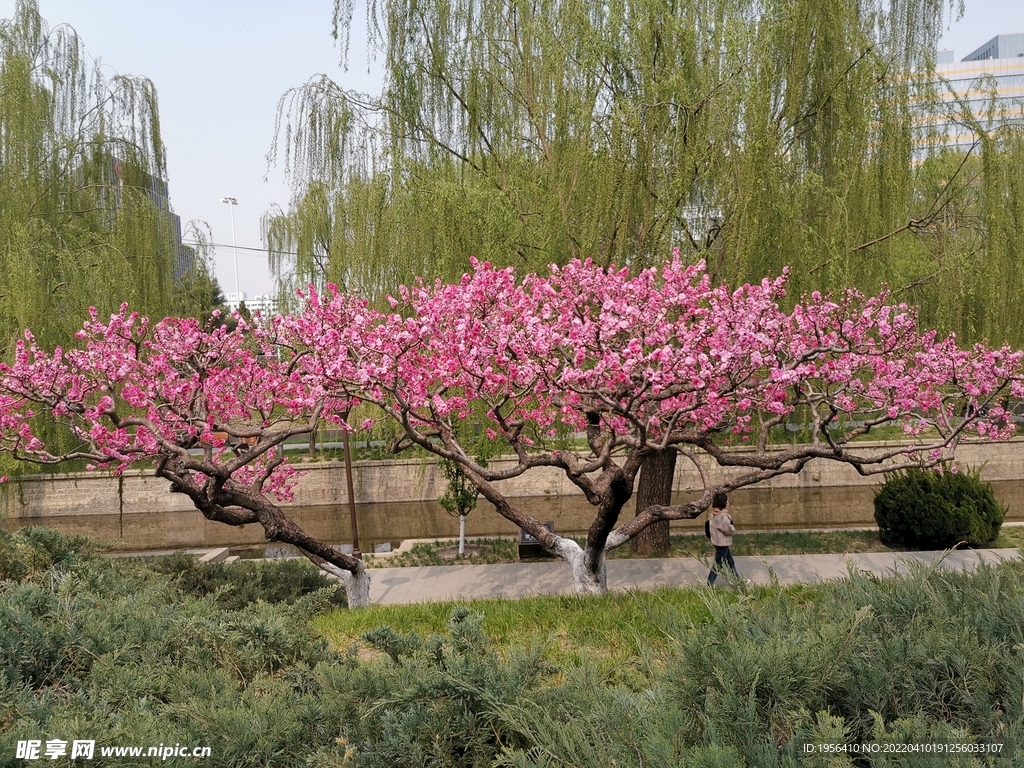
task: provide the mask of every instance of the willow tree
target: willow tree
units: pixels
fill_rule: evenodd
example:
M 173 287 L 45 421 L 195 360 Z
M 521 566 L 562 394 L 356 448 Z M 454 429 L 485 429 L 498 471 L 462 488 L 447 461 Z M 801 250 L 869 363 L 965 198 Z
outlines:
M 126 300 L 152 314 L 167 315 L 191 298 L 175 282 L 175 272 L 205 275 L 202 254 L 196 263 L 180 264 L 192 255 L 181 251 L 177 221 L 167 203 L 165 150 L 160 136 L 156 89 L 148 79 L 118 76 L 106 79 L 97 63 L 88 59 L 76 31 L 65 25 L 49 28 L 33 0 L 18 0 L 13 17 L 0 23 L 0 269 L 5 279 L 0 294 L 0 348 L 6 349 L 25 327 L 32 327 L 42 342 L 68 343 L 92 305 L 107 313 Z
M 264 225 L 273 268 L 296 284 L 335 282 L 375 300 L 416 277 L 452 279 L 465 271 L 468 256 L 528 270 L 585 256 L 601 264 L 639 268 L 662 260 L 674 246 L 708 262 L 713 278 L 735 285 L 792 267 L 791 296 L 852 285 L 873 293 L 883 284 L 919 304 L 926 323 L 1015 342 L 1022 331 L 991 322 L 995 298 L 1008 284 L 982 277 L 974 217 L 984 218 L 984 250 L 1006 252 L 1007 206 L 994 200 L 1024 200 L 1012 177 L 1007 142 L 990 141 L 977 153 L 987 170 L 984 195 L 968 166 L 954 166 L 944 179 L 934 163 L 914 163 L 916 118 L 940 105 L 928 69 L 945 13 L 963 11 L 955 0 L 821 2 L 815 0 L 518 0 L 491 4 L 478 0 L 383 1 L 369 4 L 366 30 L 383 62 L 384 87 L 378 96 L 350 92 L 322 76 L 284 95 L 279 106 L 279 132 L 270 157 L 282 159 L 295 193 L 288 211 L 272 211 Z M 348 40 L 353 4 L 336 1 L 334 35 Z M 948 310 L 950 296 L 958 307 L 977 286 L 985 288 L 975 314 Z M 665 456 L 660 472 L 651 464 L 651 477 L 671 480 L 671 458 Z M 1024 287 L 1016 273 L 1010 291 Z
M 632 267 L 660 261 L 675 246 L 707 256 L 718 276 L 733 282 L 792 266 L 796 290 L 890 281 L 897 290 L 921 276 L 921 265 L 896 263 L 911 239 L 936 222 L 935 203 L 918 189 L 919 167 L 911 163 L 915 109 L 933 95 L 919 85 L 942 26 L 947 0 L 913 0 L 907 3 L 732 0 L 621 0 L 603 5 L 576 0 L 522 0 L 497 5 L 469 0 L 372 3 L 366 29 L 383 58 L 385 86 L 377 97 L 352 93 L 321 76 L 281 98 L 279 139 L 271 155 L 282 158 L 296 193 L 288 212 L 274 211 L 267 221 L 268 246 L 279 273 L 290 272 L 301 283 L 331 280 L 357 288 L 374 299 L 411 277 L 453 277 L 465 271 L 467 255 L 534 269 L 580 256 Z M 336 4 L 335 35 L 345 33 L 352 20 L 350 3 Z
M 89 60 L 75 31 L 64 24 L 50 29 L 33 0 L 19 0 L 12 18 L 0 21 L 0 275 L 0 358 L 8 358 L 25 328 L 31 327 L 42 344 L 68 346 L 92 305 L 102 313 L 112 313 L 125 300 L 155 315 L 203 313 L 211 299 L 207 248 L 182 249 L 177 220 L 167 202 L 165 151 L 160 136 L 156 89 L 148 79 L 121 77 L 105 78 L 97 63 Z M 59 445 L 70 436 L 53 424 L 38 423 L 35 427 Z M 3 465 L 3 472 L 25 472 L 21 464 Z

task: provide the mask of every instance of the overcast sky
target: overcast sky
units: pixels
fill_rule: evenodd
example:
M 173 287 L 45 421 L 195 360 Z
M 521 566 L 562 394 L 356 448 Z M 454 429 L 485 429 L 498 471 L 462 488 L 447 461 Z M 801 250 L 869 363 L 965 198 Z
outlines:
M 259 219 L 275 202 L 286 208 L 289 196 L 280 168 L 268 171 L 266 155 L 272 143 L 277 102 L 284 92 L 323 72 L 347 89 L 377 90 L 376 79 L 367 74 L 367 57 L 361 40 L 352 39 L 348 73 L 340 67 L 340 54 L 331 37 L 332 0 L 161 0 L 39 0 L 41 14 L 52 27 L 65 22 L 75 28 L 91 57 L 101 58 L 109 73 L 144 75 L 155 83 L 159 96 L 162 134 L 167 148 L 170 198 L 175 211 L 186 222 L 194 218 L 208 222 L 217 245 L 217 276 L 224 292 L 235 291 L 230 206 L 218 202 L 222 196 L 235 196 L 234 220 L 240 290 L 251 296 L 269 291 L 272 284 L 261 247 Z M 996 34 L 1024 32 L 1024 0 L 967 0 L 965 16 L 947 32 L 939 47 L 952 48 L 957 61 Z M 0 18 L 11 18 L 16 1 L 0 0 Z

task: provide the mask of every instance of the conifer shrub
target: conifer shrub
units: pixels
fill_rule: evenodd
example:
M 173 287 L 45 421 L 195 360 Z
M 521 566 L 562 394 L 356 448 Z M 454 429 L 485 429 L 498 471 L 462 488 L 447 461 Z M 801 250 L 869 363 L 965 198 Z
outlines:
M 26 526 L 12 533 L 0 529 L 0 580 L 18 580 L 31 573 L 69 564 L 79 556 L 94 553 L 97 548 L 94 541 L 82 536 L 70 536 L 42 526 Z
M 334 748 L 345 720 L 344 701 L 322 695 L 317 668 L 339 666 L 339 658 L 310 626 L 309 619 L 332 607 L 333 586 L 318 576 L 300 596 L 280 590 L 274 604 L 260 597 L 230 610 L 219 607 L 222 597 L 233 592 L 211 578 L 208 591 L 185 591 L 184 581 L 154 569 L 155 560 L 108 559 L 83 551 L 83 541 L 56 533 L 23 530 L 0 537 L 0 549 L 6 554 L 9 574 L 0 580 L 0 763 L 11 765 L 19 739 L 95 739 L 98 745 L 175 743 L 210 746 L 217 766 L 302 765 L 313 750 Z M 279 583 L 301 564 L 266 564 Z M 110 765 L 97 752 L 96 764 Z M 156 764 L 148 760 L 131 765 Z
M 234 611 L 259 600 L 274 604 L 292 604 L 305 595 L 331 587 L 331 607 L 346 607 L 346 599 L 344 590 L 323 578 L 322 572 L 305 558 L 289 558 L 267 561 L 240 561 L 233 563 L 199 563 L 196 558 L 185 553 L 177 553 L 170 556 L 152 559 L 149 565 L 156 572 L 168 575 L 183 592 L 196 596 L 212 595 L 219 608 Z
M 18 581 L 25 576 L 27 569 L 26 565 L 18 553 L 13 535 L 4 529 L 0 529 L 0 581 Z
M 219 606 L 224 584 L 186 590 L 184 578 L 165 561 L 110 559 L 84 554 L 68 542 L 17 533 L 0 537 L 22 577 L 0 579 L 0 765 L 11 764 L 18 740 L 88 738 L 100 745 L 177 743 L 212 747 L 211 766 L 306 766 L 310 768 L 606 768 L 613 766 L 736 768 L 743 766 L 970 766 L 1018 765 L 1024 750 L 1024 566 L 1012 561 L 962 574 L 935 565 L 911 564 L 903 577 L 879 578 L 850 570 L 849 578 L 826 584 L 760 589 L 741 595 L 725 590 L 700 590 L 701 618 L 667 605 L 650 613 L 663 641 L 639 638 L 635 663 L 595 653 L 549 655 L 547 643 L 567 643 L 567 634 L 539 627 L 536 643 L 500 644 L 483 632 L 483 617 L 474 608 L 452 608 L 447 626 L 427 636 L 397 614 L 390 624 L 365 632 L 360 647 L 330 648 L 309 620 L 330 607 L 329 591 L 322 589 L 289 602 L 254 601 L 232 611 Z M 951 744 L 991 748 L 957 754 L 891 754 L 881 750 L 892 744 Z M 806 745 L 881 744 L 878 754 L 808 753 Z M 553 614 L 567 598 L 551 597 Z M 48 553 L 66 553 L 50 566 Z
M 947 549 L 963 544 L 970 546 L 983 546 L 997 537 L 1006 512 L 996 499 L 991 485 L 981 480 L 978 471 L 956 472 L 946 470 L 913 469 L 890 474 L 875 496 L 875 516 L 881 539 L 885 544 L 934 549 Z

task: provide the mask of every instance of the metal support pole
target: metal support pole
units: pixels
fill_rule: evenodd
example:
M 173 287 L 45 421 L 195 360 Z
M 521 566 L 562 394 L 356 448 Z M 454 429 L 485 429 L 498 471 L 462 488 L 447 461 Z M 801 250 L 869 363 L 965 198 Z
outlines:
M 238 276 L 238 270 L 237 251 L 233 208 L 236 203 L 229 206 L 232 237 L 233 261 L 234 274 L 236 293 L 236 301 L 241 302 L 239 279 Z
M 362 559 L 362 554 L 359 545 L 357 517 L 354 496 L 354 491 L 349 436 L 347 428 L 348 413 L 346 412 L 344 420 L 345 426 L 342 435 L 349 510 L 353 542 L 353 556 L 358 559 Z

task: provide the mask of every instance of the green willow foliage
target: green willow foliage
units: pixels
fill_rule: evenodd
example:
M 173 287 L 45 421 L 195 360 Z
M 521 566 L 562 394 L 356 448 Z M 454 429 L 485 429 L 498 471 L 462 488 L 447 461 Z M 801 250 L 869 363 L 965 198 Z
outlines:
M 0 295 L 0 350 L 9 351 L 11 343 L 27 326 L 47 345 L 66 344 L 85 319 L 90 305 L 108 313 L 125 301 L 146 314 L 161 316 L 203 308 L 210 290 L 203 251 L 190 278 L 177 284 L 173 276 L 179 257 L 175 220 L 166 201 L 166 156 L 161 139 L 156 89 L 147 79 L 118 76 L 108 79 L 87 56 L 76 32 L 65 24 L 51 29 L 41 17 L 35 0 L 18 0 L 13 18 L 0 22 L 0 272 L 4 277 Z
M 995 340 L 1024 341 L 1013 307 L 1001 299 L 1024 288 L 1019 268 L 1021 139 L 992 128 L 967 165 L 936 150 L 924 162 L 914 161 L 914 114 L 940 107 L 926 75 L 945 13 L 963 10 L 959 3 L 933 0 L 823 2 L 816 0 L 513 0 L 500 4 L 470 0 L 381 1 L 370 4 L 366 25 L 382 59 L 385 85 L 379 97 L 349 92 L 322 76 L 285 95 L 280 102 L 278 139 L 270 156 L 281 157 L 296 194 L 288 211 L 274 210 L 264 222 L 273 269 L 297 284 L 335 282 L 375 300 L 416 276 L 451 280 L 465 271 L 469 255 L 530 270 L 578 257 L 636 268 L 660 261 L 677 245 L 692 258 L 706 258 L 718 279 L 738 284 L 793 267 L 793 293 L 855 285 L 874 292 L 882 283 L 922 306 L 925 323 Z M 353 21 L 351 3 L 336 2 L 335 34 L 346 42 Z

